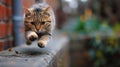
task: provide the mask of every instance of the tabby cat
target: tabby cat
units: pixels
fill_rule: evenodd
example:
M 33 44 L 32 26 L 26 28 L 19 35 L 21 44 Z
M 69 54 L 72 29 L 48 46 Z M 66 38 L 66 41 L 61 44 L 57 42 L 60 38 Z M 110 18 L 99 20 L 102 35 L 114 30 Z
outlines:
M 54 13 L 51 7 L 45 3 L 37 3 L 35 4 L 29 8 L 27 9 L 26 9 L 24 17 L 24 21 L 25 31 L 26 44 L 29 45 L 34 41 L 37 40 L 38 44 L 38 46 L 42 48 L 45 47 L 51 38 L 53 30 L 55 26 L 55 18 Z

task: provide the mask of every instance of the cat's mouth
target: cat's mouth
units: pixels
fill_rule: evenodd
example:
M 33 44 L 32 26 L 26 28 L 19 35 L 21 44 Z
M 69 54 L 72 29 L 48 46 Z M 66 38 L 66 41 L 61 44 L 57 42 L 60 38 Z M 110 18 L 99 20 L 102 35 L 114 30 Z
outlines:
M 34 32 L 38 33 L 44 33 L 46 31 L 44 30 L 38 30 Z
M 36 31 L 37 34 L 45 33 L 45 31 Z
M 36 31 L 36 33 L 41 33 L 41 31 Z

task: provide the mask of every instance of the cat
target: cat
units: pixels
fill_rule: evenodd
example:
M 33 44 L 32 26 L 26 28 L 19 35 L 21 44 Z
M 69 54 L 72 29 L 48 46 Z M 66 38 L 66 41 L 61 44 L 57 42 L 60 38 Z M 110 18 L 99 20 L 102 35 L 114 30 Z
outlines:
M 29 8 L 27 8 L 24 15 L 24 19 L 25 33 L 26 44 L 29 45 L 34 41 L 37 40 L 38 45 L 40 48 L 44 48 L 47 44 L 51 38 L 52 37 L 52 33 L 55 27 L 55 16 L 53 10 L 48 4 L 44 3 L 35 3 L 34 5 Z

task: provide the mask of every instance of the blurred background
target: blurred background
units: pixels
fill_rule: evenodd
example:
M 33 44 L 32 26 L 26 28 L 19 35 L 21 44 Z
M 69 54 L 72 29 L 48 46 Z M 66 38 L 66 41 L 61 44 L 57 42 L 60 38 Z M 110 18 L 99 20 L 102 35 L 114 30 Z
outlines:
M 69 56 L 68 54 L 69 60 L 69 66 L 72 67 L 119 67 L 120 65 L 120 19 L 120 0 L 46 0 L 46 1 L 53 9 L 55 13 L 56 17 L 56 30 L 63 34 L 67 34 L 65 35 L 68 36 L 70 41 L 69 42 L 68 46 L 69 48 Z M 19 45 L 24 44 L 24 37 L 23 39 L 24 32 L 24 28 L 22 19 L 25 11 L 26 10 L 24 9 L 29 7 L 37 1 L 38 0 L 0 0 L 0 51 L 5 50 L 11 47 L 14 47 Z

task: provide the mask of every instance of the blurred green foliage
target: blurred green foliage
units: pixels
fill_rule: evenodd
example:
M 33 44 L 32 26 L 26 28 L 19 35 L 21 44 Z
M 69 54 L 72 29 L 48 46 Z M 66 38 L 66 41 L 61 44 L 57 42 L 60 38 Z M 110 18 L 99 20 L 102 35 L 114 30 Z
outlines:
M 110 65 L 109 62 L 110 64 L 109 60 L 112 60 L 113 64 L 114 62 L 113 66 L 118 65 L 120 64 L 117 62 L 120 62 L 120 58 L 117 59 L 113 58 L 113 59 L 111 58 L 116 56 L 117 53 L 119 55 L 120 50 L 119 52 L 120 45 L 118 44 L 120 44 L 119 40 L 120 40 L 119 36 L 120 30 L 120 24 L 118 22 L 112 26 L 110 26 L 108 21 L 106 20 L 102 20 L 95 18 L 97 17 L 93 17 L 91 18 L 86 19 L 82 20 L 84 19 L 78 19 L 80 18 L 75 19 L 76 23 L 76 25 L 74 21 L 72 25 L 72 22 L 71 25 L 67 24 L 69 26 L 67 27 L 72 27 L 72 29 L 68 29 L 73 35 L 73 33 L 77 33 L 78 35 L 82 35 L 82 37 L 84 37 L 89 36 L 90 40 L 89 44 L 84 44 L 87 46 L 91 46 L 88 48 L 86 48 L 90 57 L 91 60 L 95 62 L 92 63 L 94 63 L 94 67 L 108 67 L 112 65 L 112 62 Z

